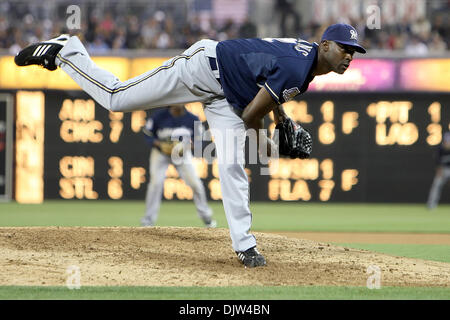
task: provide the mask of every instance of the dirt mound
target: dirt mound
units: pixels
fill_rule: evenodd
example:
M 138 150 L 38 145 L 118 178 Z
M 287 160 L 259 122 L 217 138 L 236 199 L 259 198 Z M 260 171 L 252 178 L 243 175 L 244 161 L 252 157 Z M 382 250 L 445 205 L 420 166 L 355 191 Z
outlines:
M 81 285 L 86 286 L 237 286 L 320 285 L 365 286 L 368 278 L 367 267 L 376 264 L 381 270 L 381 286 L 450 286 L 450 264 L 423 260 L 397 257 L 361 250 L 351 249 L 314 241 L 290 238 L 272 234 L 254 233 L 257 238 L 259 251 L 266 256 L 268 265 L 262 268 L 246 269 L 238 261 L 232 249 L 228 229 L 177 228 L 173 227 L 132 228 L 124 227 L 105 228 L 83 227 L 30 227 L 26 228 L 0 228 L 0 285 L 65 285 L 68 277 L 67 268 L 72 265 L 79 266 L 81 274 Z

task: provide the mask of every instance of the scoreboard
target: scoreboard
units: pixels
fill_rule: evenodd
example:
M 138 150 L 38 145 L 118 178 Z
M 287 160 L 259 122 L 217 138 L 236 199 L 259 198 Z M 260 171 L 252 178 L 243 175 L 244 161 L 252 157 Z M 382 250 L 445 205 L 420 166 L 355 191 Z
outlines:
M 251 201 L 372 202 L 425 202 L 434 176 L 436 150 L 442 139 L 443 132 L 450 129 L 450 94 L 426 92 L 374 92 L 369 94 L 362 92 L 309 92 L 284 105 L 286 112 L 312 134 L 313 151 L 310 159 L 280 159 L 265 165 L 248 164 L 246 169 L 250 182 Z M 82 91 L 38 90 L 14 92 L 16 101 L 15 134 L 15 199 L 24 202 L 39 202 L 45 199 L 144 199 L 149 176 L 148 170 L 150 150 L 145 141 L 141 128 L 153 110 L 119 113 L 108 112 Z M 221 200 L 221 195 L 216 162 L 201 158 L 194 158 L 195 166 L 211 200 Z M 170 165 L 164 187 L 164 199 L 192 200 L 192 192 L 179 177 L 174 167 Z M 193 103 L 185 106 L 205 121 L 201 103 Z M 450 186 L 443 189 L 441 202 L 450 202 Z M 268 129 L 273 131 L 274 121 L 268 116 L 265 122 Z
M 12 180 L 12 162 L 13 136 L 12 132 L 13 112 L 13 101 L 11 95 L 5 94 L 0 94 L 0 201 L 10 201 L 12 192 L 11 190 Z

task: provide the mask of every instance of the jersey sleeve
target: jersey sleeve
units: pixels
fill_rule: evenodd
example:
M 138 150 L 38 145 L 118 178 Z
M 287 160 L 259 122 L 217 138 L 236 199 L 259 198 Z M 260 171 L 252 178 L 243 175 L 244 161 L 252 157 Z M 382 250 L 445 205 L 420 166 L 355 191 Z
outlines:
M 307 71 L 304 70 L 304 66 L 295 59 L 288 57 L 276 59 L 271 71 L 268 75 L 264 86 L 278 104 L 281 104 L 291 100 L 300 93 L 300 90 L 306 77 Z

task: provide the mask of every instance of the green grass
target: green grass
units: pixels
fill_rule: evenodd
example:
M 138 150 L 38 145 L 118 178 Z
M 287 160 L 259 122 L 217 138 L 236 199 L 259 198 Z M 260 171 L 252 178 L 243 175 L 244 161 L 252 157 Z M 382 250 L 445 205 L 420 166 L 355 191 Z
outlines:
M 70 290 L 65 287 L 48 287 L 0 286 L 0 300 L 11 299 L 32 300 L 67 300 L 71 299 L 84 300 L 112 300 L 116 299 L 127 300 L 131 299 L 136 300 L 144 299 L 149 300 L 365 300 L 396 299 L 419 300 L 445 300 L 450 299 L 450 288 L 394 287 L 383 287 L 371 290 L 365 287 L 330 287 L 324 286 L 296 287 L 179 287 L 82 287 L 77 290 Z
M 391 255 L 413 258 L 446 262 L 450 263 L 450 245 L 434 245 L 412 244 L 404 245 L 406 244 L 373 244 L 351 243 L 338 243 L 338 245 L 353 248 L 361 249 L 383 253 Z
M 267 231 L 271 230 L 284 231 L 379 232 L 449 233 L 450 233 L 450 205 L 442 205 L 432 211 L 427 210 L 425 205 L 411 204 L 333 204 L 311 203 L 253 203 L 251 207 L 253 214 L 253 222 L 252 231 Z M 0 203 L 0 226 L 46 226 L 50 225 L 59 226 L 138 226 L 145 209 L 144 201 L 47 201 L 42 204 L 32 205 L 18 204 L 14 202 L 8 203 Z M 197 215 L 194 204 L 190 201 L 180 202 L 166 202 L 162 204 L 157 224 L 161 226 L 203 226 Z M 220 227 L 228 227 L 221 202 L 210 202 Z

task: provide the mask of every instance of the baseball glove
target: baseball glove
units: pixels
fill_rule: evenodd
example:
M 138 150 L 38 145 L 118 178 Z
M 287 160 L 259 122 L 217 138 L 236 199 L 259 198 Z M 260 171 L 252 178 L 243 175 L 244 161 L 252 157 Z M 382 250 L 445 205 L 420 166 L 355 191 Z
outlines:
M 178 153 L 181 157 L 182 155 L 183 149 L 181 146 L 181 144 L 178 148 L 177 145 L 181 143 L 178 141 L 161 141 L 159 147 L 160 151 L 166 155 L 171 156 L 174 148 L 177 148 Z
M 312 149 L 312 140 L 311 136 L 304 128 L 297 124 L 290 118 L 286 118 L 285 120 L 281 122 L 276 125 L 275 129 L 278 129 L 279 137 L 278 143 L 279 145 L 279 155 L 287 156 L 293 159 L 297 158 L 304 159 L 309 157 L 311 153 Z

